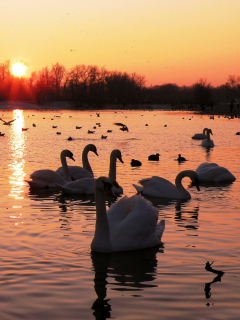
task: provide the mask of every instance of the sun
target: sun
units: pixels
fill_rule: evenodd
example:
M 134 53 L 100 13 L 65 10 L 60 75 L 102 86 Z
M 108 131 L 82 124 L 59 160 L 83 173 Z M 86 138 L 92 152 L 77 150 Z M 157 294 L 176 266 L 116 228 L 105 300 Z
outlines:
M 13 64 L 11 68 L 11 72 L 12 72 L 14 76 L 20 77 L 25 75 L 26 73 L 27 67 L 24 63 L 18 62 L 17 62 Z

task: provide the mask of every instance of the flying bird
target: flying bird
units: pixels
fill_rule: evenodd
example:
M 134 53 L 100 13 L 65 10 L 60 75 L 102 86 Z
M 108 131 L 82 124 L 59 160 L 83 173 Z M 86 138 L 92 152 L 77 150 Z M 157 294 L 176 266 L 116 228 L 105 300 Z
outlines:
M 121 123 L 114 123 L 114 125 L 121 126 L 120 130 L 125 131 L 129 131 L 127 126 L 125 124 Z
M 7 122 L 1 118 L 0 119 L 2 122 L 3 120 L 3 125 L 12 125 L 12 122 L 16 120 L 16 119 L 11 120 Z

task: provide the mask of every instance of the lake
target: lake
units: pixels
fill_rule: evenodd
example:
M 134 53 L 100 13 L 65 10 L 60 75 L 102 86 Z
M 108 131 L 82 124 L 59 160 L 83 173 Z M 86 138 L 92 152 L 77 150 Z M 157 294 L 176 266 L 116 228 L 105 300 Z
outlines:
M 99 111 L 39 110 L 16 110 L 12 111 L 0 110 L 0 117 L 6 121 L 16 119 L 11 126 L 1 124 L 1 131 L 6 135 L 0 137 L 1 169 L 0 183 L 1 189 L 0 279 L 1 283 L 0 298 L 0 319 L 85 319 L 141 319 L 145 320 L 164 319 L 219 319 L 238 320 L 240 315 L 240 171 L 240 136 L 235 133 L 240 131 L 240 118 L 231 119 L 216 116 L 212 119 L 205 115 L 173 111 L 103 111 Z M 200 186 L 200 191 L 190 185 L 190 180 L 186 177 L 183 183 L 193 198 L 187 201 L 152 199 L 153 205 L 158 208 L 159 219 L 165 219 L 166 226 L 163 234 L 161 247 L 131 252 L 109 254 L 91 253 L 90 247 L 95 227 L 95 205 L 93 196 L 63 195 L 58 191 L 45 190 L 32 192 L 25 181 L 34 170 L 46 168 L 56 170 L 60 165 L 60 152 L 64 149 L 72 150 L 76 161 L 67 160 L 70 165 L 81 165 L 83 148 L 91 142 L 96 145 L 99 156 L 89 152 L 89 160 L 95 176 L 108 175 L 110 154 L 113 149 L 121 150 L 124 164 L 117 162 L 117 181 L 123 187 L 124 195 L 130 196 L 137 193 L 132 184 L 137 184 L 140 179 L 155 175 L 163 177 L 173 182 L 180 171 L 188 169 L 195 170 L 202 162 L 214 162 L 229 169 L 237 179 L 229 184 Z M 190 139 L 196 133 L 201 133 L 205 127 L 211 128 L 213 133 L 211 137 L 215 146 L 209 150 L 200 146 L 201 141 Z M 204 269 L 208 261 L 214 270 L 223 272 L 220 276 Z M 148 154 L 161 154 L 158 162 L 148 161 Z M 142 161 L 142 167 L 130 167 L 131 158 Z M 129 131 L 122 131 L 113 122 L 119 122 L 128 126 Z M 176 160 L 179 153 L 189 161 L 179 164 Z M 88 130 L 94 130 L 94 134 L 88 134 Z M 107 135 L 107 139 L 101 139 L 101 135 Z M 26 132 L 21 128 L 29 128 Z

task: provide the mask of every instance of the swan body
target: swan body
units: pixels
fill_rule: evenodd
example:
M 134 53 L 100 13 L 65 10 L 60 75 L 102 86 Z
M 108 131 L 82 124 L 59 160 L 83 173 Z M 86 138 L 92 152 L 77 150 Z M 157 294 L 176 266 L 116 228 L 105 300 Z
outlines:
M 25 180 L 29 185 L 32 188 L 56 188 L 56 184 L 61 185 L 63 185 L 67 183 L 65 182 L 71 181 L 71 177 L 70 173 L 68 169 L 66 158 L 67 157 L 75 161 L 72 152 L 69 150 L 63 150 L 60 155 L 63 171 L 63 177 L 53 170 L 47 169 L 42 169 L 34 171 L 30 176 L 31 180 Z
M 139 182 L 142 186 L 133 185 L 137 191 L 143 195 L 163 198 L 180 199 L 186 200 L 191 198 L 190 193 L 186 190 L 182 184 L 182 179 L 185 177 L 189 177 L 197 188 L 199 191 L 198 182 L 198 176 L 196 172 L 192 170 L 184 170 L 177 174 L 175 181 L 175 185 L 169 181 L 161 177 L 155 176 L 148 178 L 140 180 Z
M 94 153 L 98 156 L 97 149 L 95 145 L 93 144 L 87 144 L 83 150 L 82 155 L 82 163 L 83 167 L 77 166 L 68 166 L 70 174 L 71 174 L 72 180 L 75 180 L 80 179 L 84 177 L 94 177 L 93 172 L 88 159 L 88 152 L 90 151 Z M 61 175 L 63 175 L 63 171 L 62 166 L 55 171 Z
M 196 170 L 197 173 L 199 177 L 199 181 L 202 182 L 232 182 L 236 180 L 235 176 L 226 168 L 220 166 L 215 163 L 201 163 Z
M 210 129 L 208 129 L 207 132 L 207 138 L 202 141 L 201 146 L 206 147 L 213 147 L 214 145 L 213 139 L 212 141 L 210 138 L 210 134 L 212 134 L 212 130 Z
M 158 224 L 158 210 L 148 201 L 139 195 L 135 195 L 129 198 L 126 196 L 122 198 L 117 202 L 111 205 L 110 209 L 107 212 L 105 201 L 105 190 L 109 189 L 110 180 L 105 177 L 100 177 L 95 182 L 96 219 L 95 233 L 91 245 L 91 250 L 98 252 L 110 252 L 129 251 L 147 248 L 161 245 L 161 238 L 165 228 L 165 221 L 161 220 Z
M 206 133 L 208 129 L 209 128 L 204 128 L 203 131 L 203 133 L 197 133 L 193 135 L 195 136 L 192 136 L 192 139 L 198 140 L 202 140 L 207 138 Z
M 60 185 L 58 183 L 57 185 L 64 193 L 73 194 L 94 194 L 94 184 L 96 179 L 92 177 L 87 177 L 79 179 L 69 182 L 64 185 Z M 117 149 L 115 149 L 111 152 L 110 156 L 109 177 L 109 179 L 113 186 L 112 187 L 112 191 L 116 194 L 122 194 L 123 192 L 123 188 L 117 183 L 116 178 L 116 162 L 118 158 L 121 163 L 123 163 L 122 157 L 121 155 L 121 151 Z

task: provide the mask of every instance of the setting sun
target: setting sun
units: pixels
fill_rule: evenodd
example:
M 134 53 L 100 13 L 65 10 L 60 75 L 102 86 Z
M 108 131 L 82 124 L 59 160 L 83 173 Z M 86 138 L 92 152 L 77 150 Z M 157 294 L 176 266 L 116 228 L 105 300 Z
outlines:
M 11 70 L 13 74 L 13 75 L 18 76 L 24 76 L 26 72 L 27 66 L 24 64 L 20 62 L 16 62 L 18 63 L 13 64 Z

